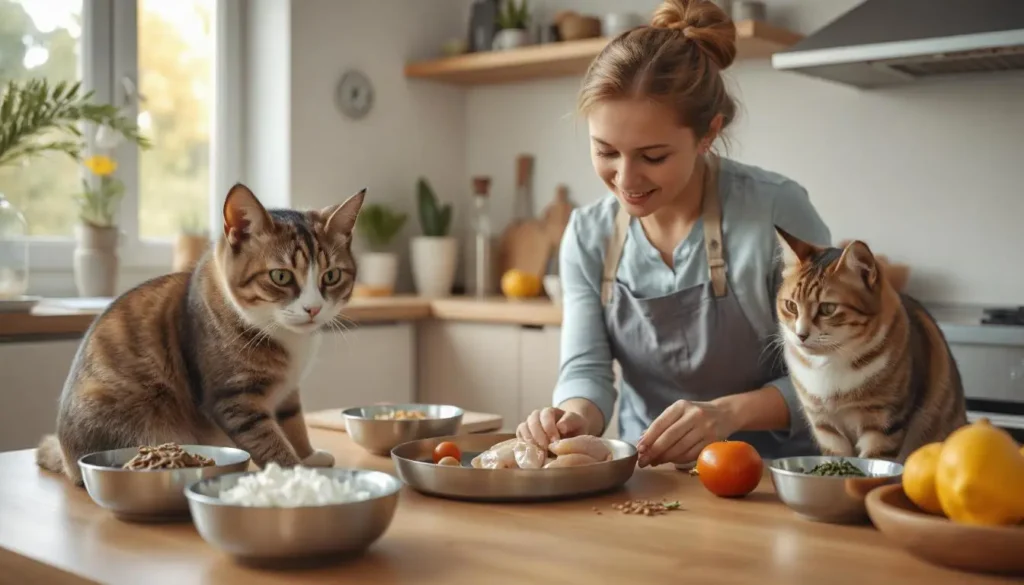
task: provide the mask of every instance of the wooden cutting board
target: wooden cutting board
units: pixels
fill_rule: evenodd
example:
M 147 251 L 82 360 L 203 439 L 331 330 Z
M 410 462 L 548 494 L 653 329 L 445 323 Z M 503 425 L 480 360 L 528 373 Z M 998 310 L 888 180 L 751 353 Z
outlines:
M 465 411 L 463 416 L 463 420 L 459 434 L 477 433 L 500 430 L 504 420 L 500 415 Z M 305 413 L 306 424 L 311 427 L 344 432 L 346 431 L 345 422 L 341 414 L 343 407 Z

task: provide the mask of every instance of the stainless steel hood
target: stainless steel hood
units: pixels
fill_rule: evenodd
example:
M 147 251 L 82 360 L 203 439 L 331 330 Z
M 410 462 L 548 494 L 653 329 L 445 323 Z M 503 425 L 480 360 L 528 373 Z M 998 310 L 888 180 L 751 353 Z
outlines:
M 788 49 L 775 53 L 772 58 L 773 67 L 864 88 L 910 83 L 918 79 L 954 75 L 1024 70 L 1024 0 L 866 0 Z

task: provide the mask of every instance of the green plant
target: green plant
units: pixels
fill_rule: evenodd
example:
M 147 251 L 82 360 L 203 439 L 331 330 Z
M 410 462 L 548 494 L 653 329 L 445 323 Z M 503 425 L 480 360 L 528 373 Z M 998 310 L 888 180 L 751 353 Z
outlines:
M 402 228 L 406 222 L 408 217 L 406 213 L 395 211 L 386 205 L 378 204 L 371 204 L 364 207 L 357 217 L 356 229 L 365 238 L 372 249 L 379 250 L 385 248 L 389 244 Z
M 430 186 L 424 178 L 419 178 L 418 183 L 418 207 L 420 220 L 424 235 L 435 237 L 442 237 L 448 234 L 452 217 L 452 204 L 441 204 Z
M 527 29 L 530 15 L 527 5 L 527 0 L 522 0 L 517 8 L 515 0 L 507 0 L 504 4 L 504 9 L 499 9 L 496 19 L 496 23 L 500 29 Z
M 144 148 L 150 148 L 150 142 L 138 133 L 138 128 L 129 118 L 121 115 L 118 108 L 112 105 L 91 103 L 93 92 L 81 93 L 80 83 L 60 82 L 53 86 L 45 79 L 30 79 L 25 81 L 8 81 L 0 98 L 0 166 L 9 165 L 23 158 L 29 158 L 47 151 L 62 152 L 79 162 L 83 146 L 82 131 L 78 126 L 82 121 L 108 127 Z M 65 136 L 50 136 L 51 131 Z

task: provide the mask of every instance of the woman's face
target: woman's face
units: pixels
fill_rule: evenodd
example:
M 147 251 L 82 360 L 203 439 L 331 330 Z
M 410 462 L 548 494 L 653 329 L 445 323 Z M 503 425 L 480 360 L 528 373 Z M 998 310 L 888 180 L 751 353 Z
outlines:
M 701 151 L 700 143 L 692 130 L 678 124 L 676 114 L 669 108 L 653 100 L 645 99 L 606 100 L 594 106 L 588 116 L 592 161 L 596 172 L 632 216 L 644 217 L 673 202 L 682 194 L 694 171 L 696 160 Z

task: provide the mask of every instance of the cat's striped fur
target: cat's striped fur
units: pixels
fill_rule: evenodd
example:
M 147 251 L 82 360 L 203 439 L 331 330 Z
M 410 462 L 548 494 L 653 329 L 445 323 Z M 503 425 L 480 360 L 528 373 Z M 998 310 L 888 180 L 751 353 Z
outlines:
M 310 446 L 302 413 L 298 387 L 321 330 L 329 326 L 351 295 L 357 268 L 351 252 L 352 230 L 366 190 L 340 204 L 318 211 L 266 210 L 246 186 L 236 184 L 225 198 L 223 235 L 192 272 L 170 274 L 149 281 L 118 297 L 87 331 L 74 360 L 59 402 L 55 435 L 45 437 L 36 453 L 40 467 L 66 474 L 74 483 L 82 483 L 76 460 L 89 452 L 170 442 L 233 445 L 248 451 L 259 467 L 271 461 L 287 466 L 298 464 L 333 466 L 333 457 Z
M 778 229 L 784 259 L 783 280 L 777 295 L 777 309 L 786 363 L 814 435 L 823 454 L 848 456 L 879 457 L 902 461 L 914 450 L 927 442 L 940 441 L 966 421 L 966 404 L 958 368 L 939 326 L 919 302 L 893 288 L 867 245 L 857 240 L 842 248 L 821 248 L 802 241 Z

